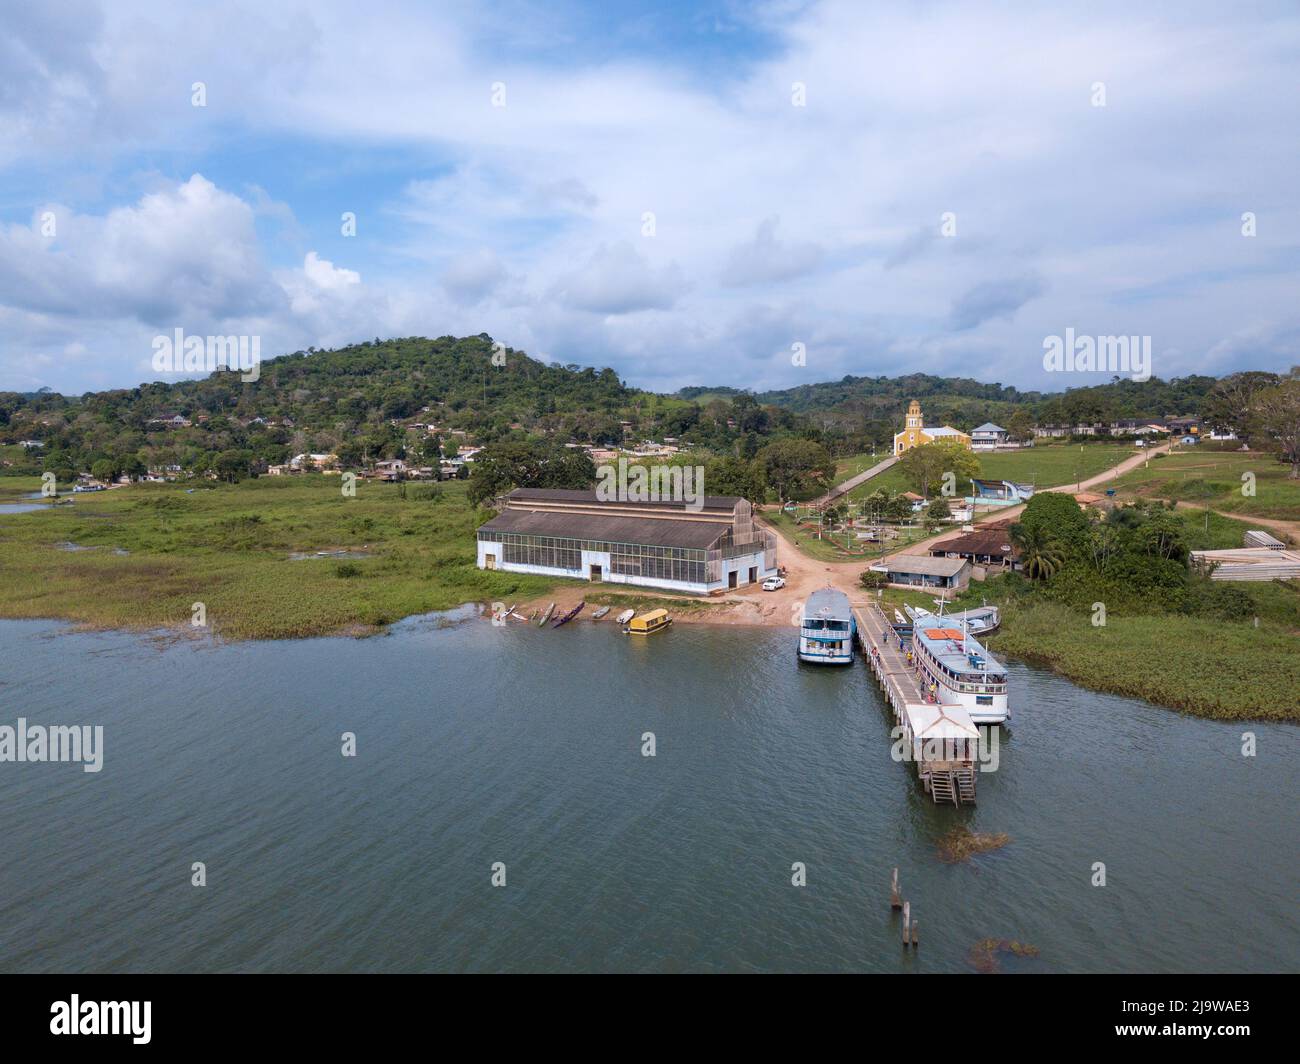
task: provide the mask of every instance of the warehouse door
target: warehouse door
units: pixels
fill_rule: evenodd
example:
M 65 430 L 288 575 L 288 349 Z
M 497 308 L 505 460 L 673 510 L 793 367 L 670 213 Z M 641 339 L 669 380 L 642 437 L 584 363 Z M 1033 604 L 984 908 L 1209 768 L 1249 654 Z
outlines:
M 594 582 L 601 582 L 603 579 L 603 575 L 602 566 L 598 564 L 590 564 L 590 580 Z
M 737 572 L 733 569 L 728 575 L 728 587 L 733 589 L 737 587 Z
M 491 553 L 486 553 L 484 556 L 484 567 L 489 570 L 496 569 L 496 555 Z
M 748 582 L 753 583 L 757 581 L 758 570 L 757 567 L 750 567 L 749 572 Z

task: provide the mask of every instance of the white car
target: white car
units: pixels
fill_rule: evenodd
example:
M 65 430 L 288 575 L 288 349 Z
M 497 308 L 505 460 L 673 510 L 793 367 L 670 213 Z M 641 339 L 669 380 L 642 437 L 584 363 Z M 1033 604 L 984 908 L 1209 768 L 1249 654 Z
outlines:
M 782 577 L 773 577 L 766 580 L 761 586 L 763 591 L 775 591 L 784 587 L 786 582 Z

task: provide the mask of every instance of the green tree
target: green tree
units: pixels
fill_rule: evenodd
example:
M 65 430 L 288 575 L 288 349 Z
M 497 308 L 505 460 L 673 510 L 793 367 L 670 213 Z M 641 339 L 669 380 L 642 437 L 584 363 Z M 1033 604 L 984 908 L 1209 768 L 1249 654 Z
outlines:
M 1032 440 L 1034 436 L 1035 424 L 1033 416 L 1023 408 L 1018 408 L 1009 415 L 1004 426 L 1011 438 L 1020 441 Z
M 1277 374 L 1260 371 L 1246 371 L 1232 374 L 1218 381 L 1201 402 L 1199 412 L 1203 420 L 1213 429 L 1230 431 L 1243 439 L 1248 439 L 1256 425 L 1256 397 L 1262 392 L 1277 386 L 1280 380 Z
M 926 512 L 928 520 L 932 523 L 939 524 L 952 519 L 952 511 L 947 498 L 942 496 L 938 496 L 930 502 Z
M 941 441 L 912 448 L 906 451 L 900 459 L 899 465 L 912 488 L 926 497 L 941 490 L 947 473 L 953 474 L 956 486 L 961 487 L 980 472 L 979 459 L 974 453 L 959 443 L 947 441 Z
M 1065 554 L 1059 543 L 1041 526 L 1027 526 L 1022 523 L 1016 523 L 1009 530 L 1011 542 L 1018 548 L 1023 571 L 1032 579 L 1048 579 L 1060 571 L 1065 562 Z
M 758 463 L 731 455 L 705 461 L 704 490 L 708 495 L 729 495 L 742 497 L 755 504 L 763 502 L 768 491 L 763 471 Z
M 1038 492 L 1030 498 L 1020 518 L 1020 524 L 1031 530 L 1041 530 L 1047 539 L 1055 541 L 1065 554 L 1066 560 L 1088 558 L 1091 554 L 1091 534 L 1088 519 L 1070 494 L 1059 492 Z
M 587 453 L 577 449 L 552 445 L 539 441 L 506 441 L 485 447 L 476 457 L 468 494 L 469 500 L 474 506 L 519 487 L 582 489 L 591 487 L 596 478 L 596 469 Z
M 221 479 L 234 484 L 249 474 L 252 456 L 250 452 L 242 450 L 226 450 L 217 455 L 211 466 Z
M 1252 409 L 1255 420 L 1267 435 L 1281 443 L 1283 457 L 1291 464 L 1290 478 L 1300 478 L 1300 366 L 1292 368 L 1288 376 L 1274 387 L 1261 389 L 1252 399 Z
M 859 578 L 859 582 L 861 586 L 869 590 L 874 590 L 886 587 L 888 580 L 888 574 L 873 570 L 869 568 L 862 571 Z
M 805 494 L 825 489 L 829 482 L 829 474 L 835 464 L 823 445 L 809 440 L 792 438 L 778 440 L 761 449 L 756 458 L 764 472 L 766 481 L 776 492 L 782 505 L 798 494 Z

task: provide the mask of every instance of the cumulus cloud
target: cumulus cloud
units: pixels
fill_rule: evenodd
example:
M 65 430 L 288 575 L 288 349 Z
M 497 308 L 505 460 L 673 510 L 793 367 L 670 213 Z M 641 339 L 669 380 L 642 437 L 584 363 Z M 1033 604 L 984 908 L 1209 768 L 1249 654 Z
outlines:
M 263 264 L 250 205 L 196 174 L 183 184 L 145 195 L 136 205 L 114 209 L 99 218 L 52 206 L 42 208 L 31 226 L 11 226 L 0 234 L 0 302 L 17 309 L 77 317 L 131 317 L 147 323 L 162 323 L 193 315 L 221 318 L 269 311 L 281 298 Z
M 1000 318 L 1011 319 L 1019 309 L 1031 300 L 1043 294 L 1047 287 L 1039 277 L 1027 276 L 977 284 L 966 291 L 955 300 L 949 314 L 949 326 L 955 330 L 969 330 L 987 321 Z
M 734 248 L 730 254 L 721 276 L 722 283 L 731 286 L 742 286 L 783 281 L 800 276 L 816 268 L 822 257 L 822 249 L 813 242 L 788 242 L 777 240 L 776 233 L 779 219 L 771 216 L 760 223 L 753 239 Z
M 481 248 L 458 257 L 440 276 L 441 285 L 457 303 L 472 304 L 481 302 L 500 287 L 507 279 L 509 275 L 503 262 L 491 249 Z
M 580 268 L 561 277 L 552 289 L 552 296 L 569 308 L 603 314 L 618 315 L 645 310 L 665 310 L 672 307 L 685 288 L 681 272 L 674 262 L 657 269 L 627 241 L 609 245 L 601 244 Z
M 1143 11 L 1105 1 L 1082 10 L 1005 9 L 948 0 L 920 7 L 870 10 L 849 0 L 747 7 L 729 34 L 702 23 L 670 42 L 613 18 L 598 31 L 571 11 L 456 4 L 433 14 L 376 0 L 372 19 L 330 0 L 303 7 L 84 3 L 11 6 L 0 47 L 0 174 L 7 188 L 0 230 L 0 387 L 40 381 L 73 390 L 105 379 L 71 366 L 84 351 L 136 350 L 141 323 L 233 323 L 262 330 L 265 353 L 391 334 L 491 331 L 513 345 L 563 361 L 611 364 L 636 382 L 675 386 L 710 377 L 762 389 L 848 373 L 973 372 L 1027 387 L 1056 386 L 1041 373 L 1041 337 L 1072 324 L 1099 334 L 1151 334 L 1165 375 L 1294 361 L 1294 270 L 1300 231 L 1294 184 L 1300 149 L 1275 131 L 1300 124 L 1293 72 L 1300 59 L 1300 14 L 1279 6 L 1235 14 L 1197 3 Z M 358 212 L 357 239 L 336 236 L 342 210 Z M 789 343 L 808 343 L 808 366 L 790 365 Z M 189 105 L 194 80 L 207 82 L 207 108 Z M 1258 236 L 1242 238 L 1239 217 L 1257 211 Z M 808 85 L 807 107 L 789 105 L 793 81 Z M 957 236 L 939 239 L 939 218 L 956 214 Z M 1108 106 L 1092 107 L 1090 86 L 1107 83 Z M 58 217 L 57 237 L 40 233 L 45 209 Z M 492 107 L 492 83 L 506 85 L 507 106 Z M 657 218 L 654 239 L 640 235 L 646 212 Z M 157 174 L 160 157 L 189 180 Z M 136 381 L 133 361 L 110 384 Z

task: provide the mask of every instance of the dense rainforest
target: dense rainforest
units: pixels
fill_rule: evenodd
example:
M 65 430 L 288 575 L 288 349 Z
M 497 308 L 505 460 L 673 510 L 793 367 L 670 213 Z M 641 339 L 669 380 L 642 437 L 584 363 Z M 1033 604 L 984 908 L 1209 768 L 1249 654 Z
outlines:
M 922 401 L 927 423 L 946 423 L 966 431 L 988 419 L 1025 434 L 1036 423 L 1109 421 L 1117 418 L 1196 414 L 1217 382 L 1212 377 L 1113 382 L 1049 395 L 970 380 L 916 374 L 899 377 L 857 377 L 757 394 L 729 388 L 695 387 L 668 396 L 628 387 L 613 370 L 545 363 L 480 336 L 374 340 L 334 350 L 304 350 L 262 362 L 259 381 L 245 384 L 235 372 L 217 372 L 205 378 L 70 396 L 52 392 L 0 393 L 0 444 L 38 439 L 43 446 L 23 452 L 8 446 L 5 472 L 89 472 L 96 464 L 129 474 L 171 465 L 189 471 L 242 467 L 252 471 L 305 452 L 338 454 L 344 465 L 359 465 L 391 456 L 433 460 L 462 443 L 497 444 L 534 440 L 616 445 L 628 440 L 675 438 L 681 447 L 749 461 L 776 441 L 809 441 L 838 456 L 888 448 L 910 398 Z

